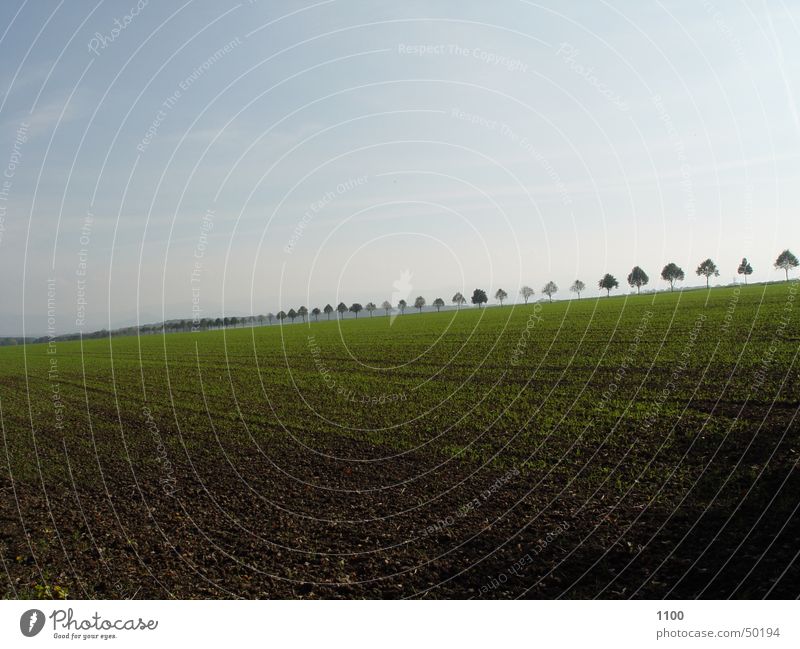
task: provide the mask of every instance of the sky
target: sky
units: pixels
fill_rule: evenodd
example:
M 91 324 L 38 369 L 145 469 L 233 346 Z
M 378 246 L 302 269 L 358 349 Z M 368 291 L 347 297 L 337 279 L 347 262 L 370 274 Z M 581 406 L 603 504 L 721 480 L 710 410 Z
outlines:
M 623 283 L 632 266 L 642 265 L 657 289 L 661 267 L 672 260 L 685 269 L 687 286 L 705 283 L 693 271 L 708 256 L 720 267 L 719 283 L 733 282 L 742 256 L 754 266 L 753 282 L 781 279 L 772 262 L 784 247 L 800 253 L 800 37 L 800 5 L 795 2 L 599 2 L 310 0 L 302 1 L 73 2 L 4 0 L 0 8 L 0 335 L 60 334 L 179 318 L 233 316 L 354 302 L 443 297 L 502 288 L 515 300 L 523 284 L 538 292 L 549 279 L 560 285 L 556 298 L 568 298 L 571 281 L 583 279 L 589 296 L 600 295 L 596 280 L 609 271 Z

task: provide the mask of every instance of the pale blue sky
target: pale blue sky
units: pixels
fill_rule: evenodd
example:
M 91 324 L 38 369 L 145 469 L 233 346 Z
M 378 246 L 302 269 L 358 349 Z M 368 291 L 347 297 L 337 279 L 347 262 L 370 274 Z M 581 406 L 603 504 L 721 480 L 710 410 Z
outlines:
M 411 271 L 411 296 L 451 298 L 453 292 L 503 288 L 513 297 L 524 283 L 536 290 L 553 278 L 566 298 L 571 280 L 582 278 L 596 296 L 596 281 L 607 270 L 622 280 L 635 263 L 646 268 L 655 287 L 663 263 L 674 260 L 686 269 L 688 284 L 700 284 L 693 270 L 704 257 L 715 258 L 727 283 L 745 254 L 755 267 L 754 280 L 780 279 L 771 262 L 785 246 L 800 254 L 800 124 L 796 100 L 800 75 L 800 7 L 794 2 L 406 2 L 333 0 L 328 2 L 152 2 L 114 2 L 5 2 L 0 5 L 0 165 L 7 185 L 0 199 L 0 335 L 44 333 L 49 278 L 55 280 L 56 333 L 192 315 L 192 298 L 206 316 L 266 312 L 294 306 L 390 299 L 403 270 Z M 88 212 L 95 218 L 82 244 L 81 227 Z M 86 285 L 75 272 L 86 267 Z

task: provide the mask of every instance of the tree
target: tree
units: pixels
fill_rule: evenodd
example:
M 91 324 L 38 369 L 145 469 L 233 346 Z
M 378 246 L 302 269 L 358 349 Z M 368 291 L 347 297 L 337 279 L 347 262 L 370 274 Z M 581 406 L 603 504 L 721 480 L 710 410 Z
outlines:
M 371 318 L 373 315 L 373 313 L 376 309 L 377 308 L 375 304 L 371 302 L 368 302 L 365 308 L 369 313 Z
M 472 303 L 480 308 L 482 304 L 488 303 L 488 298 L 486 292 L 482 289 L 478 289 L 476 288 L 473 293 L 471 300 Z
M 223 324 L 223 320 L 222 319 L 218 317 L 214 321 L 215 326 L 219 329 L 222 328 Z
M 439 297 L 434 300 L 433 305 L 437 310 L 437 312 L 439 312 L 441 307 L 445 306 L 445 303 L 443 299 Z
M 304 306 L 302 306 L 298 308 L 297 315 L 301 316 L 303 321 L 304 323 L 308 314 L 308 309 Z
M 356 320 L 359 312 L 363 310 L 363 306 L 359 303 L 354 303 L 349 307 L 349 311 L 353 312 L 355 314 Z
M 500 287 L 495 294 L 495 299 L 499 300 L 501 307 L 503 303 L 503 302 L 507 297 L 507 293 L 501 288 Z
M 277 313 L 277 318 L 278 320 L 281 325 L 286 318 L 288 314 L 282 310 Z
M 407 302 L 403 299 L 401 299 L 398 303 L 398 308 L 401 314 L 402 315 L 403 315 L 407 306 Z
M 710 259 L 707 259 L 701 263 L 696 270 L 696 274 L 699 276 L 705 276 L 707 284 L 707 288 L 709 288 L 709 278 L 712 276 L 719 276 L 719 272 L 714 262 Z
M 607 273 L 599 280 L 598 285 L 601 289 L 607 289 L 607 294 L 610 298 L 610 290 L 618 287 L 619 284 L 616 278 L 612 275 Z
M 674 291 L 674 285 L 676 281 L 683 281 L 685 277 L 684 271 L 674 263 L 670 262 L 664 266 L 661 272 L 661 278 L 665 281 L 669 282 L 671 291 Z
M 230 323 L 233 328 L 236 328 L 239 323 L 239 318 L 235 316 L 234 316 L 230 318 Z
M 334 309 L 330 304 L 326 304 L 326 305 L 323 310 L 326 315 L 327 315 L 327 319 L 330 320 L 331 313 L 335 310 Z
M 534 295 L 534 290 L 528 286 L 523 286 L 520 290 L 520 294 L 523 298 L 526 305 L 530 297 Z
M 462 293 L 458 292 L 453 296 L 452 301 L 452 303 L 457 305 L 457 306 L 459 310 L 462 305 L 466 304 L 466 300 L 463 295 Z
M 640 293 L 640 287 L 649 283 L 649 278 L 645 271 L 640 266 L 634 266 L 630 274 L 628 275 L 627 280 L 630 286 L 637 288 L 637 294 Z
M 575 280 L 571 286 L 570 291 L 574 292 L 578 295 L 578 299 L 580 299 L 580 294 L 585 288 L 585 283 L 580 280 Z
M 342 302 L 340 302 L 337 306 L 336 310 L 339 312 L 341 318 L 343 319 L 344 313 L 348 311 L 348 307 Z
M 737 273 L 744 276 L 745 285 L 747 283 L 747 277 L 753 273 L 753 269 L 745 256 L 742 260 L 739 266 L 738 265 Z
M 393 308 L 391 304 L 388 300 L 385 300 L 381 305 L 384 310 L 386 315 L 388 316 L 389 314 L 393 309 Z
M 547 295 L 551 303 L 552 301 L 552 295 L 558 292 L 558 287 L 553 281 L 549 281 L 542 289 L 542 293 Z
M 298 316 L 298 312 L 296 312 L 293 308 L 289 308 L 291 309 L 287 312 L 287 315 L 290 319 L 293 322 L 296 317 Z
M 788 281 L 788 274 L 789 270 L 798 267 L 800 264 L 797 257 L 789 250 L 785 249 L 778 257 L 775 262 L 774 267 L 777 269 L 784 269 L 786 276 L 786 281 Z
M 414 307 L 419 309 L 420 314 L 422 309 L 426 304 L 426 301 L 424 297 L 420 296 L 418 296 L 415 300 Z
M 319 315 L 321 314 L 321 310 L 317 307 L 314 307 L 311 312 L 311 314 L 315 317 L 315 321 L 318 321 Z

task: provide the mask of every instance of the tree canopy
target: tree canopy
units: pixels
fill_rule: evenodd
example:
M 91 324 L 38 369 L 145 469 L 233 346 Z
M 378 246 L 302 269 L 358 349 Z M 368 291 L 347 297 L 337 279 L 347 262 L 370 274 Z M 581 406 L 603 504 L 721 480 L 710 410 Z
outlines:
M 635 266 L 627 278 L 628 284 L 632 287 L 637 287 L 637 293 L 639 293 L 642 286 L 648 284 L 649 278 L 645 271 L 640 266 Z
M 580 294 L 585 288 L 585 283 L 580 280 L 576 280 L 570 287 L 570 291 L 574 292 L 578 295 L 578 299 L 580 299 Z
M 542 289 L 542 293 L 548 296 L 550 302 L 552 302 L 552 295 L 558 292 L 558 287 L 556 283 L 552 281 L 548 281 Z
M 612 274 L 607 273 L 599 280 L 598 284 L 599 288 L 607 290 L 607 295 L 610 296 L 610 290 L 618 288 L 619 284 L 617 280 Z
M 719 272 L 715 263 L 709 258 L 699 264 L 696 270 L 696 274 L 699 276 L 705 276 L 707 284 L 707 288 L 710 288 L 709 279 L 712 276 L 719 276 Z
M 478 289 L 476 288 L 473 293 L 471 300 L 472 303 L 480 308 L 481 305 L 488 302 L 488 298 L 486 292 L 482 289 Z
M 664 266 L 661 272 L 661 276 L 662 280 L 669 282 L 671 291 L 674 291 L 674 285 L 676 281 L 683 281 L 685 277 L 684 271 L 676 264 L 671 262 Z
M 744 276 L 745 285 L 747 283 L 747 277 L 753 273 L 753 269 L 745 256 L 741 262 L 737 269 L 737 273 Z
M 777 258 L 774 265 L 776 269 L 784 269 L 786 276 L 786 281 L 788 281 L 788 273 L 790 269 L 793 269 L 799 266 L 798 258 L 789 250 L 787 249 L 780 253 L 780 254 Z
M 534 295 L 534 291 L 531 287 L 527 286 L 523 286 L 520 290 L 520 294 L 523 298 L 525 303 L 527 304 L 530 297 Z

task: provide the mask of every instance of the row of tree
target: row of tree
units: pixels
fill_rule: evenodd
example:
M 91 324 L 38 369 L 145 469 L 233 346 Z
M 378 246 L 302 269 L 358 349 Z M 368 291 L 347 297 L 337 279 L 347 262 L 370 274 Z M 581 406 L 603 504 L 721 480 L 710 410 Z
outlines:
M 784 270 L 787 282 L 789 270 L 796 268 L 800 263 L 795 255 L 789 249 L 782 251 L 773 264 L 776 269 Z M 674 289 L 675 283 L 685 279 L 685 272 L 676 264 L 671 262 L 665 265 L 661 272 L 661 278 L 669 283 L 671 292 Z M 707 289 L 710 285 L 710 278 L 719 276 L 719 269 L 713 260 L 709 258 L 700 263 L 695 271 L 697 275 L 705 277 Z M 646 272 L 639 266 L 635 266 L 627 278 L 628 284 L 639 292 L 641 288 L 649 283 L 649 278 Z M 742 258 L 736 272 L 743 277 L 746 285 L 747 277 L 753 273 L 753 268 L 747 258 Z M 619 286 L 618 282 L 611 274 L 606 274 L 599 282 L 599 287 L 608 291 Z
M 357 317 L 364 309 L 372 316 L 376 310 L 383 310 L 387 316 L 396 310 L 403 315 L 409 306 L 406 300 L 401 299 L 396 306 L 385 300 L 379 307 L 371 301 L 366 304 L 355 303 L 349 306 L 342 302 L 335 307 L 329 304 L 322 308 L 308 309 L 304 306 L 286 311 L 252 316 L 170 320 L 162 323 L 121 328 L 110 331 L 104 329 L 90 333 L 61 335 L 58 340 L 76 339 L 81 335 L 85 338 L 102 338 L 114 336 L 246 327 L 276 322 L 281 323 L 287 319 L 293 322 L 298 318 L 305 322 L 310 316 L 318 320 L 322 314 L 329 320 L 334 313 L 341 319 L 348 311 Z M 661 279 L 669 283 L 670 290 L 674 290 L 676 283 L 685 280 L 685 273 L 676 263 L 665 264 L 661 272 Z M 788 282 L 788 272 L 800 265 L 796 256 L 788 250 L 784 250 L 775 261 L 774 267 L 784 271 Z M 649 276 L 641 267 L 635 266 L 627 276 L 627 283 L 639 291 L 649 283 Z M 720 275 L 717 265 L 709 258 L 698 265 L 695 272 L 699 276 L 705 277 L 707 286 L 710 287 L 710 278 Z M 598 282 L 598 287 L 607 291 L 609 297 L 611 291 L 619 287 L 619 281 L 607 272 Z M 481 307 L 490 300 L 484 289 L 475 289 L 470 299 L 473 305 Z M 753 273 L 753 267 L 744 257 L 737 269 L 738 274 L 743 276 L 746 284 L 747 277 Z M 550 299 L 560 290 L 554 281 L 548 281 L 540 291 Z M 456 292 L 450 300 L 459 309 L 468 303 L 463 293 Z M 586 286 L 582 280 L 574 280 L 569 290 L 576 293 L 579 299 Z M 523 286 L 519 292 L 526 305 L 535 292 L 530 286 Z M 418 296 L 411 305 L 420 311 L 428 304 L 424 297 Z M 509 295 L 501 288 L 493 296 L 502 305 Z M 439 311 L 446 303 L 440 296 L 431 303 Z M 30 339 L 26 342 L 43 342 L 49 339 L 44 337 L 37 339 Z M 16 339 L 6 339 L 5 344 L 21 342 Z
M 246 326 L 255 322 L 272 324 L 275 320 L 282 322 L 287 319 L 293 322 L 299 317 L 304 323 L 309 316 L 319 320 L 320 315 L 325 315 L 328 321 L 335 312 L 340 319 L 349 311 L 357 317 L 364 309 L 372 316 L 375 311 L 381 309 L 388 315 L 396 310 L 403 315 L 409 306 L 406 300 L 400 299 L 396 307 L 388 301 L 384 301 L 379 308 L 373 301 L 363 305 L 356 302 L 349 306 L 341 302 L 334 308 L 330 303 L 321 309 L 315 307 L 309 311 L 305 306 L 294 309 L 245 318 L 203 319 L 200 323 L 201 328 Z M 685 272 L 673 261 L 664 266 L 661 272 L 661 279 L 667 282 L 673 292 L 676 282 L 685 280 Z M 627 276 L 627 283 L 638 292 L 650 282 L 648 274 L 639 266 L 635 266 Z M 799 265 L 797 257 L 788 250 L 784 250 L 775 261 L 775 268 L 784 270 L 788 282 L 788 272 Z M 710 285 L 710 278 L 720 274 L 717 266 L 713 260 L 707 259 L 699 264 L 695 272 L 706 279 L 707 289 Z M 607 296 L 613 290 L 619 287 L 619 282 L 611 273 L 606 273 L 598 282 L 598 287 L 607 291 Z M 484 289 L 475 289 L 469 301 L 479 308 L 490 301 Z M 744 257 L 736 271 L 747 281 L 747 277 L 753 273 L 753 267 Z M 540 291 L 550 299 L 559 291 L 558 284 L 549 280 Z M 575 280 L 570 287 L 570 291 L 576 293 L 579 299 L 587 285 L 581 280 Z M 468 302 L 462 293 L 456 292 L 450 301 L 459 309 Z M 530 286 L 523 286 L 519 292 L 526 305 L 535 292 Z M 502 305 L 508 297 L 508 293 L 500 287 L 493 296 Z M 420 311 L 428 304 L 423 296 L 418 296 L 412 306 Z M 438 296 L 431 304 L 438 311 L 445 306 L 445 301 Z
M 672 292 L 676 283 L 685 279 L 685 272 L 673 261 L 664 266 L 661 272 L 661 278 L 668 283 Z M 780 253 L 773 266 L 784 271 L 788 282 L 788 271 L 797 268 L 800 263 L 795 255 L 788 249 Z M 627 281 L 630 286 L 636 288 L 638 294 L 642 287 L 649 283 L 649 276 L 641 267 L 635 266 L 627 276 Z M 710 285 L 710 278 L 719 276 L 719 269 L 713 260 L 709 258 L 701 262 L 695 271 L 697 275 L 705 277 L 708 289 Z M 610 296 L 610 291 L 619 287 L 619 281 L 612 275 L 607 273 L 598 281 L 598 288 L 608 290 L 606 294 Z M 737 273 L 743 276 L 746 285 L 748 276 L 753 273 L 753 268 L 747 258 L 743 258 L 737 269 Z M 558 286 L 550 280 L 541 291 L 552 301 L 552 295 L 558 291 Z M 582 280 L 576 280 L 570 287 L 571 291 L 577 293 L 579 299 L 581 292 L 587 287 Z M 519 291 L 526 304 L 534 292 L 530 287 L 525 286 Z M 500 288 L 494 296 L 502 303 L 508 294 Z

